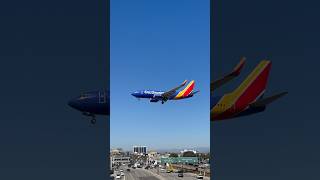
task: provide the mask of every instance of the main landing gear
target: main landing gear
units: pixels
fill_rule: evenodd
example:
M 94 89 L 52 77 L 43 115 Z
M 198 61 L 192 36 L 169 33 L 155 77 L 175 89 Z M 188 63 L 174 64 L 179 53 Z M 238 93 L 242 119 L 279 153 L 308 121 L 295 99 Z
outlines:
M 91 124 L 95 124 L 96 122 L 96 118 L 95 114 L 90 113 L 86 112 L 83 112 L 83 115 L 88 116 L 92 117 L 91 118 L 90 122 Z
M 91 124 L 95 124 L 96 123 L 96 119 L 94 115 L 93 114 L 91 121 L 90 119 Z

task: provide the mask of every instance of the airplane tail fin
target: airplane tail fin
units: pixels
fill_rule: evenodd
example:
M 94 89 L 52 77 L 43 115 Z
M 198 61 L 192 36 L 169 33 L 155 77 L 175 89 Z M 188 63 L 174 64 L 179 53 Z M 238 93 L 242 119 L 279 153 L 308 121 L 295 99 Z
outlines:
M 194 88 L 195 83 L 193 79 L 184 89 L 180 91 L 176 97 L 179 98 L 183 98 L 189 96 L 192 92 Z
M 235 98 L 235 103 L 239 106 L 240 106 L 252 103 L 256 101 L 264 94 L 266 87 L 270 70 L 271 68 L 271 62 L 266 60 L 262 60 L 256 67 L 240 85 L 240 86 L 231 93 L 233 98 Z

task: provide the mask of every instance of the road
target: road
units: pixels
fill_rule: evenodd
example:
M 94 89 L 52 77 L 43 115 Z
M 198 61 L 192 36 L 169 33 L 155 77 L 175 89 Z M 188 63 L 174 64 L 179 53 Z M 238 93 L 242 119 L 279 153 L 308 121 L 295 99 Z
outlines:
M 157 175 L 147 170 L 140 168 L 139 168 L 134 169 L 130 168 L 130 171 L 126 171 L 127 167 L 123 167 L 123 166 L 118 169 L 122 169 L 125 175 L 121 177 L 121 180 L 165 180 L 158 176 L 157 178 Z
M 195 174 L 189 173 L 183 173 L 184 177 L 178 177 L 178 173 L 171 173 L 161 172 L 158 174 L 156 169 L 147 170 L 142 168 L 138 168 L 134 169 L 130 168 L 130 171 L 126 171 L 127 168 L 123 167 L 119 169 L 123 169 L 124 171 L 125 176 L 121 177 L 121 180 L 195 180 L 197 179 Z M 203 178 L 206 180 L 210 180 L 211 179 L 207 177 Z
M 159 175 L 164 178 L 162 179 L 175 180 L 197 180 L 197 175 L 196 175 L 192 173 L 183 173 L 184 176 L 182 177 L 178 177 L 178 173 L 173 173 L 159 172 Z M 151 169 L 153 170 L 147 170 L 153 172 L 155 174 L 157 174 L 157 170 L 155 169 Z M 206 180 L 210 180 L 210 178 L 206 177 L 203 178 Z
M 149 171 L 138 168 L 139 169 L 131 169 L 131 171 L 129 172 L 125 172 L 125 180 L 162 180 L 158 178 L 150 172 Z

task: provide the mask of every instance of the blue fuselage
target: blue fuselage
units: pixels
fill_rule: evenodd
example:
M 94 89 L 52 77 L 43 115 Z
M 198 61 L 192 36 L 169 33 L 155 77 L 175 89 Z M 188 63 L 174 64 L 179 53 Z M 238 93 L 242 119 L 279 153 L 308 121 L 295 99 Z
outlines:
M 163 99 L 162 94 L 166 92 L 165 91 L 149 90 L 140 90 L 136 91 L 130 94 L 133 96 L 137 98 L 146 98 L 156 100 L 161 100 Z M 176 98 L 179 92 L 176 92 L 172 94 L 168 99 L 169 100 L 174 100 L 178 99 Z M 184 98 L 188 98 L 193 96 L 193 94 L 188 95 L 190 96 L 182 97 Z
M 148 90 L 138 90 L 140 91 L 136 91 L 131 94 L 133 96 L 137 98 L 142 98 L 155 99 L 159 98 L 159 99 L 163 96 L 161 96 L 164 92 L 164 91 Z
M 94 115 L 109 115 L 110 113 L 110 95 L 109 91 L 91 91 L 93 92 L 88 92 L 84 93 L 68 102 L 68 105 L 75 109 L 76 109 L 84 113 L 86 113 Z

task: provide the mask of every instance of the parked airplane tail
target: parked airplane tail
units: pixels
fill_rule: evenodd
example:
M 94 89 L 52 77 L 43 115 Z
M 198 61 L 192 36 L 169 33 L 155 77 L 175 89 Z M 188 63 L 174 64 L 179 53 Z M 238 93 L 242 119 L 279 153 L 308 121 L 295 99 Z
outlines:
M 238 107 L 244 107 L 248 104 L 252 103 L 259 99 L 264 93 L 266 88 L 268 78 L 271 67 L 271 62 L 266 60 L 262 60 L 256 67 L 240 85 L 237 89 L 234 90 L 231 94 L 235 101 L 235 105 Z
M 192 92 L 194 88 L 195 83 L 193 79 L 184 89 L 179 92 L 175 98 L 178 99 L 184 98 L 189 96 Z

